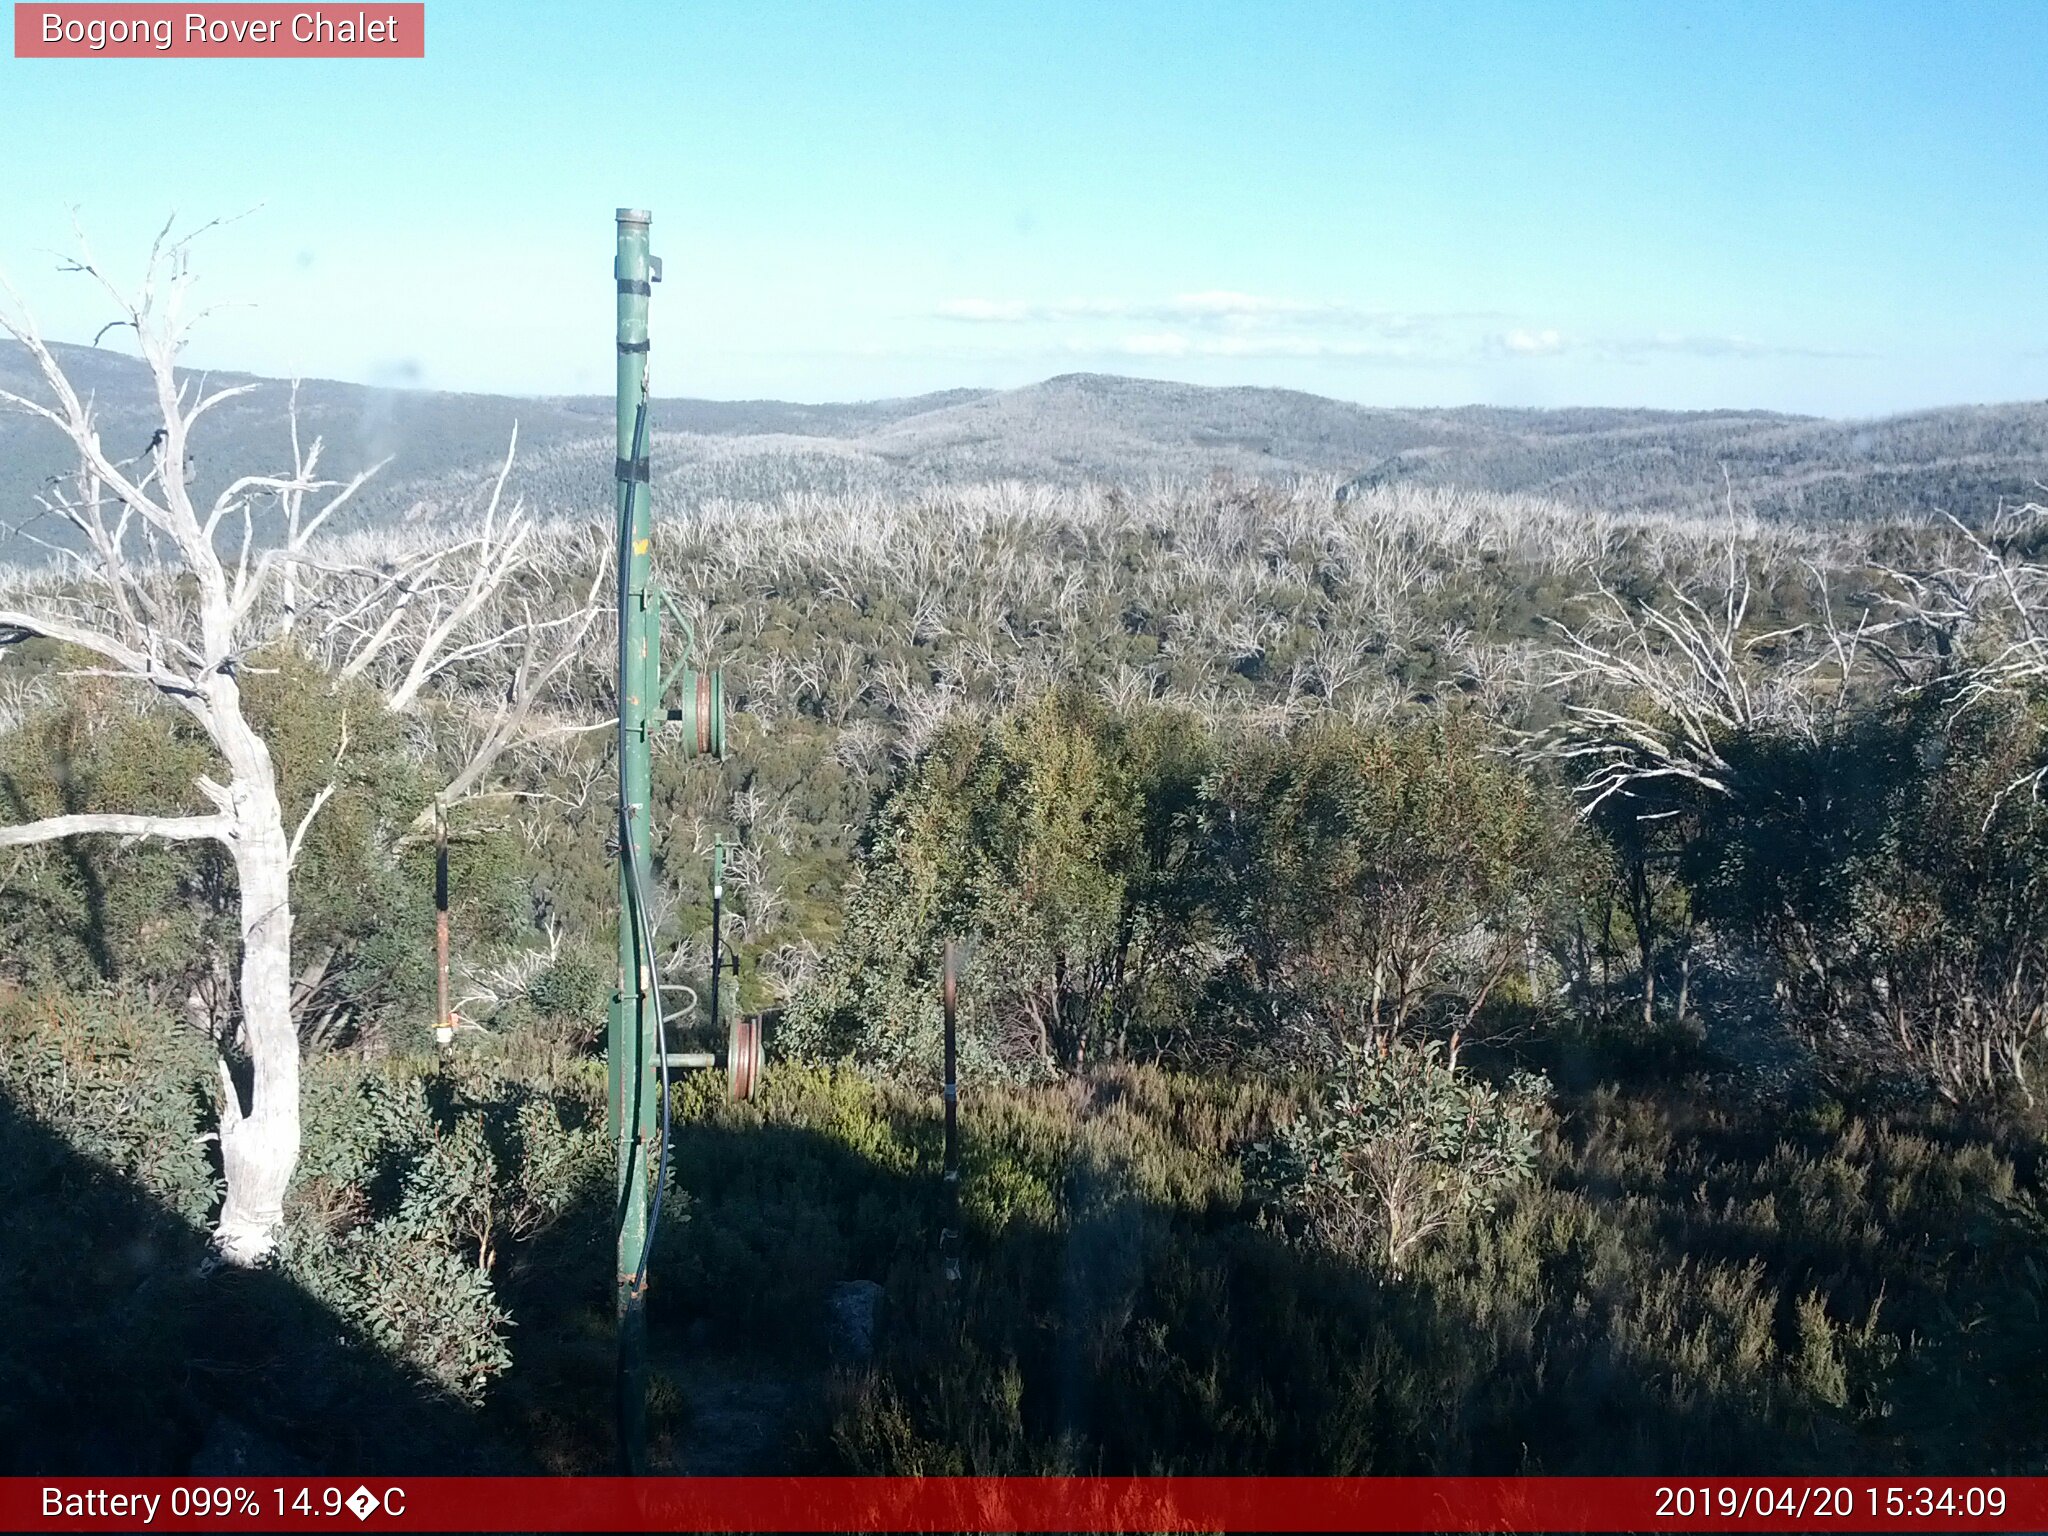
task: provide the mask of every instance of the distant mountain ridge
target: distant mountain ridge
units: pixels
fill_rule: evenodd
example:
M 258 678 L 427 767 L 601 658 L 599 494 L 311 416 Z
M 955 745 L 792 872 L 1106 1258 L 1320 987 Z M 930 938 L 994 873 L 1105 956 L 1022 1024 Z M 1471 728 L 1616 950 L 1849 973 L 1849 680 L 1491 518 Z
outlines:
M 658 515 L 683 515 L 703 497 L 758 498 L 803 491 L 911 493 L 922 486 L 988 479 L 1135 484 L 1162 478 L 1331 476 L 1351 487 L 1405 481 L 1541 494 L 1593 509 L 1693 512 L 1733 502 L 1766 516 L 1805 519 L 1968 511 L 2039 494 L 2048 474 L 2048 403 L 1956 407 L 1867 421 L 1839 421 L 1758 411 L 1676 412 L 1640 409 L 1372 408 L 1287 389 L 1200 386 L 1095 374 L 1067 374 L 1014 390 L 959 389 L 903 399 L 847 403 L 657 399 L 653 413 Z M 342 472 L 390 460 L 358 505 L 372 525 L 448 513 L 475 495 L 519 423 L 521 492 L 549 512 L 591 512 L 609 500 L 613 404 L 609 396 L 535 398 L 406 390 L 309 379 L 299 386 L 302 433 L 326 437 L 325 471 Z M 285 382 L 216 371 L 208 381 L 265 386 L 209 416 L 195 442 L 195 489 L 205 493 L 234 473 L 281 466 L 287 455 Z M 115 351 L 67 345 L 55 348 L 79 389 L 95 397 L 105 440 L 119 456 L 142 449 L 154 427 L 152 394 L 140 363 Z M 30 559 L 34 546 L 11 529 L 32 515 L 36 492 L 69 464 L 53 429 L 18 412 L 0 413 L 0 558 Z M 30 358 L 13 343 L 0 344 L 0 388 L 40 397 Z

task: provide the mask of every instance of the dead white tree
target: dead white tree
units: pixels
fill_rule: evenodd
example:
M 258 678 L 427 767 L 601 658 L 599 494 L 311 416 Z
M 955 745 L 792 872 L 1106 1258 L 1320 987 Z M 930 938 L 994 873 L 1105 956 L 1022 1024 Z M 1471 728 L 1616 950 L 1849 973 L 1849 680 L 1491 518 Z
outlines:
M 455 539 L 415 538 L 399 548 L 381 539 L 374 549 L 332 544 L 295 568 L 306 593 L 303 609 L 318 621 L 307 625 L 306 643 L 340 680 L 372 684 L 392 714 L 413 714 L 436 698 L 455 706 L 464 750 L 413 830 L 424 831 L 462 802 L 504 795 L 492 785 L 492 772 L 507 753 L 566 735 L 603 729 L 612 721 L 549 717 L 548 693 L 576 667 L 604 610 L 599 596 L 609 572 L 609 554 L 595 542 L 538 526 L 521 500 L 506 506 L 504 494 L 517 454 L 517 427 L 475 523 Z M 591 574 L 560 597 L 550 596 L 556 577 L 585 569 Z M 481 674 L 489 685 L 465 688 Z
M 270 750 L 244 712 L 238 676 L 251 655 L 290 636 L 344 676 L 376 683 L 393 712 L 414 712 L 429 687 L 463 676 L 492 704 L 472 707 L 473 749 L 421 817 L 426 824 L 481 788 L 504 753 L 537 737 L 593 727 L 583 722 L 537 722 L 537 704 L 576 658 L 598 615 L 602 560 L 583 600 L 549 607 L 534 576 L 532 532 L 521 507 L 499 516 L 510 452 L 478 531 L 393 558 L 322 535 L 374 469 L 341 482 L 317 477 L 322 444 L 302 445 L 293 401 L 290 471 L 238 476 L 202 510 L 185 469 L 194 426 L 212 409 L 256 386 L 209 390 L 175 365 L 189 330 L 190 245 L 207 227 L 174 237 L 168 224 L 153 244 L 140 287 L 131 295 L 107 279 L 84 246 L 70 269 L 96 280 L 137 340 L 161 423 L 143 453 L 117 460 L 104 448 L 92 401 L 79 394 L 12 287 L 0 326 L 29 351 L 47 400 L 0 391 L 0 404 L 28 413 L 60 431 L 78 455 L 77 472 L 42 493 L 44 513 L 71 530 L 71 544 L 51 547 L 55 571 L 0 592 L 0 645 L 36 638 L 62 643 L 91 659 L 81 672 L 130 680 L 191 717 L 205 732 L 224 768 L 196 782 L 209 814 L 78 813 L 0 828 L 0 848 L 88 835 L 219 841 L 236 867 L 241 937 L 237 987 L 247 1091 L 222 1056 L 219 1140 L 227 1187 L 213 1242 L 228 1263 L 257 1264 L 271 1254 L 300 1144 L 298 1085 L 301 1040 L 295 1016 L 290 873 L 310 827 L 335 785 L 321 787 L 294 828 L 286 829 Z
M 257 616 L 268 585 L 365 480 L 362 474 L 338 485 L 303 472 L 240 475 L 202 510 L 193 501 L 186 471 L 193 429 L 208 412 L 254 386 L 208 389 L 174 367 L 186 330 L 191 234 L 174 238 L 168 224 L 155 241 L 140 288 L 131 296 L 106 279 L 84 246 L 71 268 L 97 281 L 133 331 L 152 382 L 160 427 L 143 453 L 118 461 L 104 447 L 91 403 L 79 395 L 12 288 L 0 325 L 29 351 L 48 400 L 0 392 L 0 402 L 40 419 L 60 432 L 79 456 L 76 473 L 44 493 L 44 508 L 70 528 L 83 548 L 68 554 L 64 583 L 42 584 L 17 601 L 0 598 L 0 645 L 40 636 L 90 657 L 85 673 L 132 680 L 186 713 L 203 729 L 224 766 L 220 776 L 202 775 L 196 786 L 213 810 L 197 815 L 81 813 L 0 828 L 0 846 L 17 846 L 82 835 L 217 840 L 231 856 L 239 886 L 241 1038 L 250 1071 L 246 1094 L 223 1057 L 219 1062 L 222 1096 L 218 1134 L 227 1188 L 213 1237 L 222 1258 L 241 1265 L 269 1255 L 299 1151 L 299 1041 L 292 1015 L 290 870 L 322 794 L 294 830 L 285 827 L 270 750 L 245 713 L 237 675 L 247 656 L 269 636 Z M 310 494 L 325 497 L 279 544 L 259 549 L 254 527 L 257 508 Z
M 1982 534 L 1951 515 L 1943 514 L 1950 536 L 1921 569 L 1880 564 L 1910 645 L 1881 647 L 1880 657 L 1904 685 L 1921 685 L 1948 673 L 1956 679 L 1956 713 L 1994 701 L 2033 701 L 2048 689 L 2048 569 L 2033 552 L 2042 530 L 2048 527 L 2048 504 L 2001 505 Z M 1985 825 L 2006 796 L 2023 787 L 2038 795 L 2048 772 L 2045 765 L 2010 783 L 1994 801 Z
M 1730 738 L 1765 723 L 1809 735 L 1817 712 L 1812 691 L 1803 685 L 1811 665 L 1763 666 L 1758 655 L 1768 647 L 1807 634 L 1807 627 L 1753 635 L 1744 632 L 1753 590 L 1736 545 L 1729 545 L 1721 590 L 1703 602 L 1674 586 L 1666 590 L 1666 605 L 1633 604 L 1598 583 L 1593 620 L 1577 628 L 1558 623 L 1551 682 L 1567 696 L 1564 721 L 1535 744 L 1536 754 L 1573 766 L 1584 775 L 1574 787 L 1587 815 L 1614 795 L 1636 793 L 1658 780 L 1687 781 L 1717 796 L 1730 793 L 1730 765 L 1721 750 Z M 1860 633 L 1845 638 L 1830 615 L 1823 626 L 1827 656 L 1838 661 L 1845 680 L 1855 669 Z M 1815 574 L 1824 603 L 1826 583 Z

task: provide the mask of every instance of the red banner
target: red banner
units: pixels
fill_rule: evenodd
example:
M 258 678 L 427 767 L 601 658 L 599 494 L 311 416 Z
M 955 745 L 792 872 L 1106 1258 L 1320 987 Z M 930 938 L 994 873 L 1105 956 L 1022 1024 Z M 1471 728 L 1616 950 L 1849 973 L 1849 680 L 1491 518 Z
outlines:
M 371 2 L 366 4 L 296 5 L 264 3 L 197 4 L 193 5 L 104 3 L 15 4 L 14 49 L 16 58 L 175 58 L 182 57 L 287 58 L 331 57 L 424 58 L 425 4 Z
M 2048 1529 L 2048 1478 L 1384 1478 L 625 1478 L 101 1479 L 0 1479 L 0 1529 L 18 1531 L 771 1532 L 1301 1532 L 1944 1531 Z

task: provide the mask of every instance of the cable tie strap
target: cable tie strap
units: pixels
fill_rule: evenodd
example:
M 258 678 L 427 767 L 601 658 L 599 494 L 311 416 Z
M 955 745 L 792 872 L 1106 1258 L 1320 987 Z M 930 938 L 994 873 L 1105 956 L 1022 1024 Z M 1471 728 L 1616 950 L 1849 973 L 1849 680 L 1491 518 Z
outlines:
M 619 353 L 626 354 L 647 353 L 650 348 L 650 341 L 645 338 L 637 342 L 619 342 L 617 346 Z
M 643 296 L 651 296 L 651 285 L 646 279 L 622 279 L 616 280 L 619 293 Z
M 651 481 L 650 460 L 646 455 L 633 460 L 621 458 L 615 459 L 615 479 L 622 481 L 634 481 L 646 483 Z

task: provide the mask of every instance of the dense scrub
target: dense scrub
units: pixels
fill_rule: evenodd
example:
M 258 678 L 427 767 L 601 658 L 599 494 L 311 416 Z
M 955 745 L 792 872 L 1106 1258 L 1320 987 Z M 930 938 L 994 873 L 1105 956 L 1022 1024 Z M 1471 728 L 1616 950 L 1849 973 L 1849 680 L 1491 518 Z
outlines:
M 672 603 L 743 702 L 726 764 L 657 758 L 662 939 L 679 980 L 702 974 L 711 838 L 735 840 L 730 890 L 745 1007 L 771 1012 L 774 1060 L 763 1099 L 733 1107 L 705 1077 L 677 1089 L 673 1193 L 655 1264 L 656 1437 L 678 1465 L 720 1427 L 697 1384 L 712 1361 L 786 1388 L 764 1467 L 869 1471 L 1327 1471 L 2034 1470 L 2044 1432 L 2038 1049 L 2048 916 L 2028 528 L 1826 530 L 1576 517 L 1548 504 L 1399 490 L 1352 497 L 1229 486 L 1140 497 L 1010 487 L 909 501 L 718 506 L 663 539 Z M 234 1034 L 222 868 L 209 853 L 97 839 L 8 855 L 0 868 L 0 1305 L 27 1322 L 0 1345 L 25 1458 L 160 1469 L 207 1463 L 252 1378 L 277 1425 L 272 1463 L 434 1465 L 464 1435 L 503 1463 L 575 1472 L 609 1465 L 609 1180 L 600 1042 L 614 922 L 604 732 L 551 734 L 508 761 L 504 793 L 459 810 L 451 843 L 460 1034 L 431 1047 L 432 861 L 418 819 L 473 724 L 460 686 L 407 716 L 335 677 L 311 625 L 304 645 L 252 660 L 246 691 L 276 754 L 288 816 L 333 783 L 297 877 L 306 1142 L 279 1264 L 229 1309 L 241 1342 L 205 1371 L 218 1293 L 192 1275 L 220 1169 L 205 1136 Z M 0 788 L 7 820 L 107 804 L 185 809 L 205 756 L 185 733 L 37 645 L 10 649 Z M 951 937 L 967 939 L 963 1177 L 955 1200 L 940 1176 L 934 964 Z M 826 1298 L 849 1278 L 884 1287 L 874 1358 L 841 1350 Z M 546 703 L 558 724 L 603 711 L 601 636 Z M 297 1405 L 265 1341 L 306 1341 L 323 1388 Z M 138 1386 L 58 1412 L 79 1368 Z M 121 1457 L 82 1424 L 152 1422 Z M 68 1281 L 72 1249 L 115 1256 L 82 1292 Z M 938 1236 L 963 1232 L 963 1278 L 944 1280 Z
M 871 1366 L 839 1369 L 793 1423 L 777 1464 L 823 1470 L 1585 1471 L 2038 1469 L 2041 1439 L 2041 1176 L 2033 1139 L 1929 1109 L 1857 1110 L 1823 1097 L 1790 1116 L 1708 1086 L 1731 1066 L 1678 1036 L 1651 1050 L 1565 1034 L 1536 1054 L 1565 1085 L 1543 1122 L 1534 1177 L 1510 1186 L 1487 1219 L 1459 1223 L 1398 1270 L 1307 1240 L 1252 1151 L 1298 1108 L 1287 1087 L 1133 1067 L 968 1099 L 962 1282 L 943 1280 L 935 1246 L 948 1215 L 932 1095 L 838 1070 L 784 1069 L 758 1106 L 732 1107 L 693 1087 L 678 1105 L 677 1174 L 690 1196 L 659 1257 L 656 1339 L 708 1333 L 763 1375 L 802 1377 L 830 1339 L 824 1293 L 850 1274 L 886 1285 L 881 1351 Z M 588 1073 L 553 1080 L 545 1063 L 478 1060 L 393 1075 L 340 1070 L 321 1084 L 286 1269 L 360 1341 L 321 1373 L 389 1351 L 427 1401 L 459 1400 L 477 1366 L 498 1379 L 482 1418 L 460 1420 L 503 1453 L 563 1471 L 608 1465 L 602 1197 L 577 1184 L 576 1115 L 591 1111 Z M 204 1063 L 165 1060 L 161 1021 L 48 1016 L 10 1004 L 8 1096 L 103 1149 L 107 1164 L 202 1222 L 209 1173 L 191 1150 Z M 195 1339 L 137 1331 L 159 1297 L 129 1295 L 178 1249 L 125 1228 L 73 1232 L 120 1255 L 113 1296 L 79 1293 L 42 1227 L 56 1191 L 17 1133 L 9 1140 L 5 1288 L 14 1317 L 123 1324 L 79 1358 L 127 1348 L 100 1412 L 122 1425 L 146 1405 L 196 1436 L 246 1404 L 175 1367 Z M 284 1410 L 268 1434 L 308 1465 L 365 1453 L 365 1424 L 338 1441 L 327 1415 L 357 1412 L 372 1389 L 337 1374 L 317 1409 Z M 23 1415 L 50 1412 L 76 1382 L 48 1377 L 55 1342 L 17 1328 L 9 1374 Z M 19 1049 L 56 1026 L 81 1057 L 65 1074 Z M 690 1406 L 656 1393 L 660 1433 L 688 1438 Z M 500 1233 L 495 1263 L 480 1262 L 479 1231 Z

